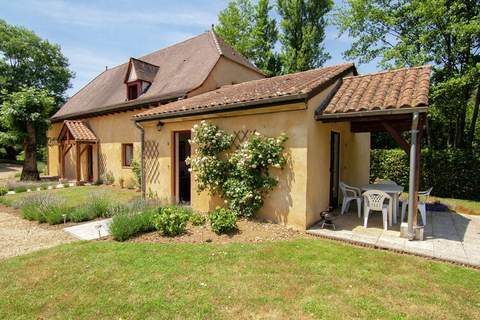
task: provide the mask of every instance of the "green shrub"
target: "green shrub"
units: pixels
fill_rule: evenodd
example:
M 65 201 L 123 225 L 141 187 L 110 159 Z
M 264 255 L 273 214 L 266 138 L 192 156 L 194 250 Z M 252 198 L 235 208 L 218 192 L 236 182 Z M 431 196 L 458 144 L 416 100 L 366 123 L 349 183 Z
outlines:
M 119 241 L 124 241 L 138 234 L 153 231 L 155 230 L 155 226 L 153 222 L 157 210 L 149 209 L 141 212 L 126 212 L 113 216 L 112 221 L 109 228 L 111 234 L 114 240 Z
M 85 205 L 75 208 L 70 212 L 68 217 L 70 221 L 75 222 L 80 222 L 92 220 L 96 218 L 97 217 L 90 206 L 88 205 Z
M 433 187 L 432 195 L 441 197 L 480 200 L 480 185 L 475 178 L 480 176 L 480 153 L 477 151 L 469 151 L 449 149 L 439 150 L 423 149 L 421 155 L 421 178 L 420 189 L 427 189 Z M 403 150 L 395 149 L 379 150 L 371 150 L 370 176 L 370 180 L 381 179 L 390 179 L 403 186 L 407 189 L 409 184 L 409 157 Z
M 27 204 L 29 205 L 22 206 L 21 209 L 21 215 L 24 219 L 32 221 L 44 222 L 42 218 L 41 212 L 39 206 L 38 208 L 38 205 L 31 204 Z
M 2 196 L 6 194 L 7 194 L 8 190 L 8 189 L 7 187 L 2 185 L 1 187 L 0 185 L 0 196 Z
M 69 211 L 70 212 L 71 208 L 69 208 L 64 205 L 50 205 L 45 208 L 42 213 L 46 222 L 52 225 L 56 224 L 60 224 L 64 222 L 64 214 L 65 216 L 65 220 L 67 220 Z
M 157 213 L 154 219 L 154 224 L 157 230 L 161 232 L 163 235 L 170 236 L 174 236 L 179 235 L 185 232 L 186 226 L 190 216 L 191 210 L 183 207 L 173 206 L 168 206 L 157 210 Z
M 112 185 L 115 181 L 115 179 L 112 172 L 108 171 L 102 175 L 101 180 L 107 185 Z
M 197 226 L 204 225 L 206 221 L 206 217 L 203 215 L 198 213 L 194 213 L 190 215 L 190 219 L 189 219 L 192 224 L 192 225 Z
M 27 187 L 23 186 L 19 186 L 17 187 L 13 190 L 17 193 L 22 193 L 27 191 Z
M 111 202 L 104 192 L 91 192 L 88 197 L 89 201 L 87 205 L 90 209 L 92 211 L 92 215 L 96 217 L 109 217 L 109 215 L 108 211 L 111 204 Z
M 236 214 L 232 210 L 225 208 L 221 208 L 217 207 L 216 209 L 209 214 L 209 218 L 211 227 L 214 232 L 218 234 L 229 233 L 233 231 L 237 228 L 236 224 L 237 218 Z
M 134 174 L 135 178 L 136 181 L 134 181 L 132 182 L 134 186 L 133 185 L 132 189 L 135 188 L 135 184 L 136 185 L 140 186 L 141 182 L 141 165 L 139 161 L 134 160 L 131 165 L 133 174 Z

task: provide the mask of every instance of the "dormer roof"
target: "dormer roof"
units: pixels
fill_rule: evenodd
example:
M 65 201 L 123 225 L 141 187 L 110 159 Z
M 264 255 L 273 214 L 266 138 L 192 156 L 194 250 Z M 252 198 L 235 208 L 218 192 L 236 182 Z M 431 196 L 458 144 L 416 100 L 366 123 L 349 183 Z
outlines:
M 151 83 L 153 82 L 159 69 L 159 67 L 153 64 L 131 57 L 128 64 L 127 71 L 125 75 L 125 83 L 131 82 L 139 80 L 144 81 Z

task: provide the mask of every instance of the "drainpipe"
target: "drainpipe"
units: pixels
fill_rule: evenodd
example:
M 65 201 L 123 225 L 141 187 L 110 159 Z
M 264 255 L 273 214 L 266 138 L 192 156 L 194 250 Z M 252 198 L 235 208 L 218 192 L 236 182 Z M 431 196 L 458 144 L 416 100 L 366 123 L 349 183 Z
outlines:
M 408 239 L 412 241 L 415 237 L 413 222 L 414 210 L 415 193 L 416 179 L 416 155 L 418 127 L 419 117 L 419 112 L 413 113 L 411 132 L 410 160 L 409 175 L 409 184 L 408 207 Z
M 141 154 L 140 165 L 141 174 L 140 175 L 140 185 L 142 198 L 145 199 L 145 185 L 144 164 L 144 151 L 145 131 L 144 129 L 138 122 L 134 121 L 134 122 L 136 126 L 140 131 Z

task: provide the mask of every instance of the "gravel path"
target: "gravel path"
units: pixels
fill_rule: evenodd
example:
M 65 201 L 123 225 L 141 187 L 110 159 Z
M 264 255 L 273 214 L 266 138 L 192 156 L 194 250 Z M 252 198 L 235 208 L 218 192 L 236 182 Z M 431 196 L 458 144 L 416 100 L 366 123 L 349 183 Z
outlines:
M 14 177 L 17 172 L 21 172 L 22 168 L 22 166 L 17 164 L 4 163 L 0 162 L 0 178 L 0 182 L 2 182 L 1 180 L 8 180 Z
M 28 253 L 38 250 L 58 245 L 64 243 L 75 241 L 76 240 L 61 229 L 57 229 L 41 225 L 36 222 L 27 221 L 15 214 L 6 212 L 0 208 L 0 260 L 3 259 Z

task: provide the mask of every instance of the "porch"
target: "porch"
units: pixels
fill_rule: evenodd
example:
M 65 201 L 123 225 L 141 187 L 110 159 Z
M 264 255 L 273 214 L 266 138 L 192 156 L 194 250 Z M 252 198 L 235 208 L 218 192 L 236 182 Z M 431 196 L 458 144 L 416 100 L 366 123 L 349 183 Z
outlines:
M 316 236 L 343 241 L 363 246 L 390 250 L 468 265 L 480 267 L 480 216 L 465 215 L 450 211 L 427 211 L 427 224 L 424 230 L 424 241 L 411 241 L 400 237 L 400 223 L 395 224 L 387 230 L 383 229 L 381 214 L 377 213 L 372 214 L 368 222 L 368 228 L 363 228 L 363 218 L 358 218 L 356 209 L 353 205 L 351 210 L 344 215 L 340 215 L 340 210 L 333 211 L 335 228 L 322 228 L 322 222 L 317 223 L 307 230 L 307 233 Z

